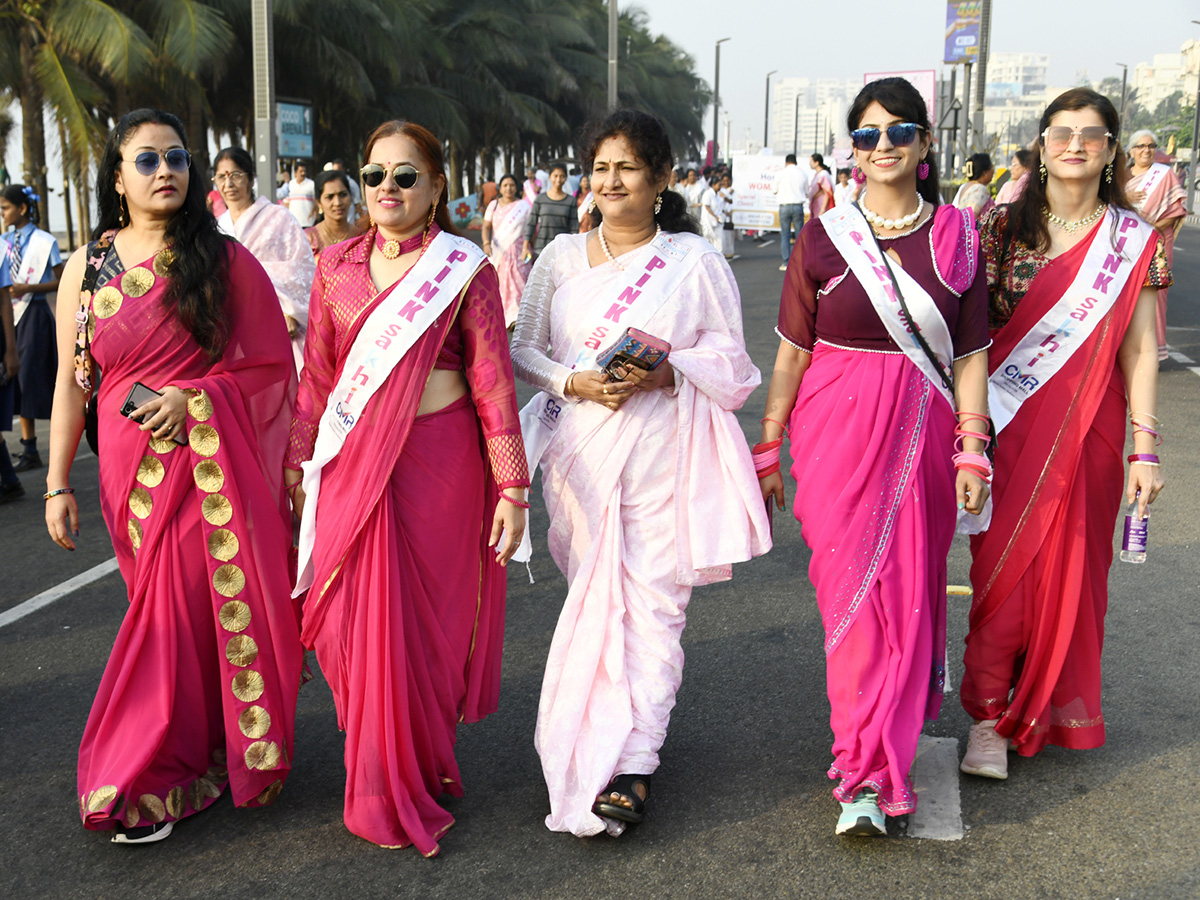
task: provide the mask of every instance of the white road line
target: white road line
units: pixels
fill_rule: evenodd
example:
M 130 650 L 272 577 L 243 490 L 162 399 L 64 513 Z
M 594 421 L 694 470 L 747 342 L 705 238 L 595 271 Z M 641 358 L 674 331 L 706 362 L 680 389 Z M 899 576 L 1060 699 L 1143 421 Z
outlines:
M 53 603 L 76 590 L 109 574 L 119 568 L 115 557 L 35 596 L 0 614 L 0 629 Z
M 1200 376 L 1200 367 L 1194 366 L 1188 368 L 1196 375 Z
M 917 810 L 909 818 L 908 837 L 947 841 L 963 839 L 964 834 L 959 790 L 958 741 L 954 738 L 929 736 L 921 734 L 911 773 L 913 787 L 918 799 Z
M 1194 365 L 1194 361 L 1180 352 L 1168 349 L 1168 354 L 1169 358 L 1181 364 L 1191 366 L 1189 365 Z

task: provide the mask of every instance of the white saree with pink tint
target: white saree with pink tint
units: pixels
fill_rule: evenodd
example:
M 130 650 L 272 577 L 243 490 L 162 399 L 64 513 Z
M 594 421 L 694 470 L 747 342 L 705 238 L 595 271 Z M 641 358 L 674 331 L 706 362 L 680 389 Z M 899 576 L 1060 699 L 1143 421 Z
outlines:
M 570 585 L 551 646 L 542 690 L 535 740 L 551 800 L 547 828 L 587 836 L 605 830 L 605 822 L 590 811 L 597 795 L 617 773 L 653 774 L 683 672 L 681 637 L 692 586 L 730 579 L 733 565 L 770 550 L 769 525 L 745 438 L 734 414 L 762 380 L 744 348 L 739 291 L 724 258 L 699 236 L 669 235 L 670 244 L 684 255 L 671 259 L 650 244 L 617 258 L 625 272 L 608 262 L 592 268 L 587 260 L 587 235 L 561 235 L 540 257 L 529 279 L 514 337 L 513 360 L 518 376 L 561 402 L 563 413 L 541 456 L 544 496 L 550 518 L 548 549 Z M 615 412 L 600 404 L 564 399 L 565 381 L 574 368 L 595 368 L 580 347 L 597 352 L 631 324 L 670 343 L 675 387 L 637 395 Z M 656 298 L 652 284 L 631 296 L 626 288 L 644 272 L 662 271 L 671 292 Z

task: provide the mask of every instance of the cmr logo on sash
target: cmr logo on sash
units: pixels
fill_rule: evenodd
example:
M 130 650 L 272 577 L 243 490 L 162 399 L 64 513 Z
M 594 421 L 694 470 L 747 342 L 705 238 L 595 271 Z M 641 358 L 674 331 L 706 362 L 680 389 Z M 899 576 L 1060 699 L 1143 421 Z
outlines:
M 562 410 L 562 406 L 552 397 L 548 396 L 545 403 L 538 413 L 538 421 L 552 430 L 556 427 L 559 415 Z
M 1102 298 L 1107 299 L 1114 279 L 1122 274 L 1123 268 L 1131 267 L 1134 261 L 1123 253 L 1128 239 L 1127 232 L 1138 227 L 1138 218 L 1124 215 L 1118 227 L 1118 237 L 1111 252 L 1106 255 L 1085 298 L 1075 304 L 1064 319 L 1037 344 L 1038 352 L 1023 368 L 1014 363 L 1007 364 L 1002 371 L 1004 382 L 1013 393 L 1028 397 L 1041 383 L 1042 379 L 1033 373 L 1033 367 L 1043 361 L 1048 362 L 1057 361 L 1057 355 L 1066 349 L 1068 357 L 1075 347 L 1068 342 L 1101 302 Z M 1126 278 L 1122 278 L 1119 283 L 1124 284 Z

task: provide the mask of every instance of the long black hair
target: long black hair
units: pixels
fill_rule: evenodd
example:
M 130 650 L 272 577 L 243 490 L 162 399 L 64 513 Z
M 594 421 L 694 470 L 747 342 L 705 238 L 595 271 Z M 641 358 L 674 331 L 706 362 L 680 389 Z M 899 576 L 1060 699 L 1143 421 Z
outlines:
M 255 198 L 254 185 L 256 175 L 254 161 L 248 151 L 240 147 L 232 146 L 223 149 L 218 153 L 213 162 L 214 173 L 221 162 L 227 159 L 231 161 L 235 167 L 246 175 L 248 183 L 249 198 L 252 202 Z
M 871 82 L 865 85 L 856 97 L 847 115 L 847 129 L 851 132 L 857 129 L 866 110 L 873 102 L 877 102 L 893 115 L 922 127 L 927 135 L 933 136 L 927 108 L 923 97 L 909 81 L 900 77 L 888 77 Z M 917 179 L 917 192 L 930 204 L 937 206 L 943 202 L 938 183 L 937 162 L 931 141 L 929 150 L 922 161 L 928 165 L 927 177 Z
M 1108 148 L 1117 150 L 1112 165 L 1111 180 L 1102 175 L 1099 185 L 1099 198 L 1102 202 L 1126 210 L 1134 209 L 1124 192 L 1128 176 L 1125 154 L 1120 147 L 1120 124 L 1118 112 L 1112 102 L 1104 95 L 1087 88 L 1076 88 L 1061 94 L 1044 111 L 1039 124 L 1039 137 L 1029 166 L 1031 170 L 1026 189 L 1020 198 L 1008 206 L 1005 230 L 1006 244 L 1013 238 L 1042 253 L 1050 247 L 1051 238 L 1043 210 L 1046 205 L 1046 185 L 1040 174 L 1043 140 L 1042 135 L 1058 112 L 1092 109 L 1100 114 L 1109 133 Z
M 172 249 L 167 269 L 169 279 L 161 301 L 165 308 L 174 310 L 180 322 L 213 363 L 222 356 L 229 340 L 229 320 L 225 309 L 231 241 L 218 230 L 215 219 L 206 207 L 206 184 L 193 159 L 188 167 L 188 183 L 183 203 L 167 223 L 166 238 Z M 177 117 L 162 110 L 143 108 L 128 113 L 121 118 L 108 137 L 99 165 L 97 178 L 98 222 L 91 236 L 96 241 L 104 232 L 122 227 L 120 198 L 115 186 L 116 173 L 121 163 L 123 149 L 137 129 L 146 124 L 164 125 L 175 131 L 182 145 L 187 145 L 185 128 Z
M 590 177 L 600 145 L 607 139 L 618 136 L 623 137 L 629 142 L 637 158 L 646 164 L 654 176 L 667 177 L 674 161 L 667 131 L 660 120 L 652 115 L 635 109 L 619 109 L 587 127 L 581 145 L 586 147 L 584 167 Z M 699 226 L 688 213 L 686 200 L 677 192 L 665 189 L 660 195 L 662 205 L 653 218 L 664 232 L 700 234 Z M 598 204 L 590 214 L 597 225 L 603 219 Z
M 6 201 L 18 208 L 24 206 L 26 210 L 26 216 L 36 227 L 39 223 L 40 216 L 39 211 L 38 196 L 31 187 L 20 184 L 9 184 L 0 193 Z

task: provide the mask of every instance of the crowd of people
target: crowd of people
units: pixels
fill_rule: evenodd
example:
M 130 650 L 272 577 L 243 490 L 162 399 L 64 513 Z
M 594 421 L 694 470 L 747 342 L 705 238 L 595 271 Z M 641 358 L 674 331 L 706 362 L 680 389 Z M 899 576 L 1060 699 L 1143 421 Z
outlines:
M 1075 88 L 1051 102 L 1009 197 L 991 201 L 991 158 L 974 158 L 958 203 L 943 204 L 925 101 L 907 80 L 888 77 L 865 85 L 847 114 L 855 165 L 836 180 L 817 154 L 804 172 L 791 155 L 778 180 L 784 277 L 775 360 L 756 445 L 748 447 L 735 415 L 762 381 L 745 348 L 739 287 L 729 264 L 733 189 L 728 169 L 677 168 L 665 127 L 651 115 L 621 109 L 590 125 L 580 142 L 584 167 L 504 176 L 483 211 L 482 249 L 451 224 L 442 142 L 415 122 L 385 121 L 367 139 L 357 180 L 333 165 L 312 182 L 297 165 L 283 206 L 255 196 L 252 158 L 239 147 L 220 151 L 212 181 L 223 207 L 217 218 L 176 116 L 147 108 L 126 114 L 108 137 L 97 181 L 99 220 L 91 242 L 64 263 L 37 227 L 37 199 L 25 188 L 3 194 L 4 222 L 16 228 L 0 273 L 0 354 L 21 387 L 0 386 L 0 416 L 51 417 L 45 523 L 54 542 L 73 550 L 80 523 L 69 472 L 82 435 L 99 444 L 101 506 L 130 598 L 78 751 L 79 809 L 84 825 L 128 844 L 159 841 L 229 788 L 237 807 L 273 803 L 298 751 L 294 712 L 307 649 L 314 650 L 345 735 L 345 827 L 371 843 L 434 855 L 454 820 L 438 798 L 463 793 L 455 747 L 457 727 L 498 709 L 508 561 L 529 559 L 530 478 L 540 466 L 550 554 L 568 582 L 542 683 L 535 735 L 555 832 L 618 835 L 644 817 L 683 670 L 682 633 L 693 588 L 732 578 L 732 566 L 771 551 L 771 510 L 786 508 L 784 444 L 824 632 L 838 835 L 879 835 L 919 802 L 908 775 L 924 723 L 939 716 L 946 671 L 946 562 L 955 528 L 971 533 L 973 598 L 960 699 L 972 720 L 962 771 L 1006 779 L 1008 753 L 1103 744 L 1100 661 L 1113 530 L 1123 494 L 1142 516 L 1163 487 L 1158 461 L 1157 376 L 1171 239 L 1180 214 L 1177 187 L 1154 163 L 1154 135 L 1134 134 L 1130 170 L 1115 108 L 1102 94 Z M 26 387 L 23 348 L 48 337 L 52 386 Z M 1056 329 L 1063 302 L 1087 310 L 1068 334 Z M 34 305 L 57 287 L 57 329 Z M 33 295 L 14 329 L 9 294 Z M 518 410 L 517 378 L 539 392 Z M 1128 422 L 1136 453 L 1122 462 Z

